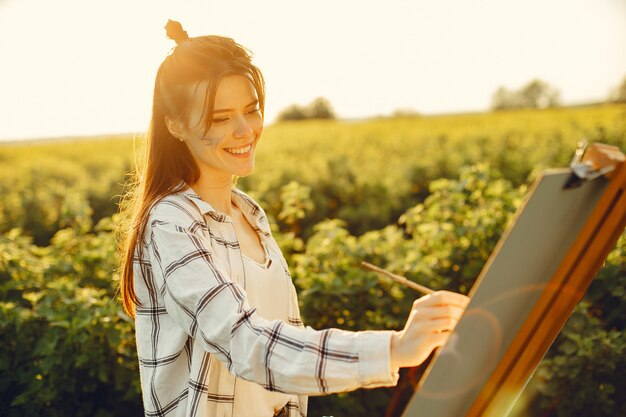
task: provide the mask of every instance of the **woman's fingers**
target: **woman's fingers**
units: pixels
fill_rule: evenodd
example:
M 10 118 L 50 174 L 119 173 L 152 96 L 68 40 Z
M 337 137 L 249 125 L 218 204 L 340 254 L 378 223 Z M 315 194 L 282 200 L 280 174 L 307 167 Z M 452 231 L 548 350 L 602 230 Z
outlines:
M 417 322 L 412 323 L 409 332 L 415 337 L 419 337 L 430 333 L 451 332 L 455 328 L 458 323 L 459 319 L 455 317 L 446 317 L 442 318 L 421 320 Z
M 407 321 L 405 329 L 415 337 L 419 337 L 431 333 L 450 332 L 455 328 L 464 312 L 469 302 L 469 298 L 463 295 L 445 291 L 440 291 L 419 299 L 414 304 L 410 315 Z
M 458 318 L 448 317 L 444 318 L 433 319 L 425 322 L 421 326 L 424 331 L 428 331 L 437 333 L 446 331 L 451 332 L 455 328 L 458 323 Z
M 418 299 L 414 302 L 413 307 L 415 308 L 419 306 L 447 305 L 454 305 L 462 308 L 466 308 L 470 300 L 467 296 L 461 294 L 448 291 L 438 291 Z
M 431 350 L 435 348 L 444 346 L 448 340 L 451 334 L 452 333 L 446 332 L 442 333 L 435 333 L 430 336 L 428 340 L 429 343 L 432 348 Z
M 455 305 L 444 305 L 442 306 L 430 306 L 415 308 L 410 314 L 415 315 L 417 319 L 436 319 L 440 318 L 451 317 L 460 318 L 466 309 Z

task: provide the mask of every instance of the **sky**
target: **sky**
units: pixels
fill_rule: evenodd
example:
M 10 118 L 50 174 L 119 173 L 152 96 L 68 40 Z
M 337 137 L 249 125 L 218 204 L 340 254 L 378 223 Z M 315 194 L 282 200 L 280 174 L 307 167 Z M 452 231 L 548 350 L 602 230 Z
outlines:
M 179 20 L 190 36 L 216 34 L 231 37 L 251 50 L 266 79 L 266 123 L 272 123 L 279 111 L 292 104 L 306 104 L 320 96 L 327 98 L 340 118 L 353 119 L 389 114 L 398 109 L 411 109 L 425 115 L 446 113 L 487 111 L 494 91 L 501 86 L 516 90 L 536 77 L 559 89 L 564 105 L 605 100 L 626 76 L 626 0 L 293 0 L 98 0 L 0 0 L 0 140 L 144 132 L 149 124 L 154 78 L 158 67 L 175 43 L 165 37 L 164 26 L 168 19 Z

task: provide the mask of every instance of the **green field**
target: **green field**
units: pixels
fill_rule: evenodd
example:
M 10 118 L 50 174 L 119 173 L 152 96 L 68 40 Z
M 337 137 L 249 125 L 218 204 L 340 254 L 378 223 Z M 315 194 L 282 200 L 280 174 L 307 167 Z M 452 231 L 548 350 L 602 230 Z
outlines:
M 626 105 L 597 106 L 426 117 L 385 118 L 362 121 L 307 121 L 283 123 L 267 126 L 257 150 L 256 169 L 251 176 L 239 179 L 238 187 L 254 196 L 264 207 L 289 264 L 298 290 L 304 323 L 316 328 L 337 327 L 352 330 L 401 328 L 415 294 L 357 267 L 360 260 L 368 260 L 434 288 L 468 291 L 536 175 L 544 168 L 568 166 L 579 139 L 614 144 L 626 151 Z M 142 411 L 132 325 L 116 300 L 115 229 L 119 223 L 118 204 L 134 162 L 133 150 L 142 148 L 141 136 L 48 141 L 0 145 L 0 326 L 3 342 L 0 346 L 0 416 L 115 416 Z M 515 411 L 520 416 L 605 416 L 626 415 L 619 393 L 626 392 L 626 291 L 625 239 L 624 234 L 530 382 Z M 377 389 L 310 399 L 310 415 L 359 416 L 383 415 L 393 391 Z

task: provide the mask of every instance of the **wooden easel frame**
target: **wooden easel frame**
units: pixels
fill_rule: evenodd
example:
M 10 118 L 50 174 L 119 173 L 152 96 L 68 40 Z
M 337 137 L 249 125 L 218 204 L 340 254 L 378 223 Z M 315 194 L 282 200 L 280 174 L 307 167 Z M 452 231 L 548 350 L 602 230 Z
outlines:
M 559 252 L 560 263 L 554 266 L 537 295 L 535 303 L 527 306 L 506 347 L 498 356 L 497 362 L 490 366 L 470 396 L 459 397 L 463 402 L 454 403 L 431 399 L 438 391 L 422 390 L 433 368 L 437 368 L 436 376 L 431 381 L 430 388 L 435 387 L 446 390 L 448 374 L 454 379 L 454 368 L 449 360 L 445 360 L 437 367 L 438 351 L 419 384 L 413 399 L 415 403 L 408 406 L 403 416 L 411 417 L 423 414 L 435 417 L 502 417 L 508 414 L 525 385 L 575 307 L 585 293 L 594 277 L 626 226 L 626 164 L 624 156 L 616 147 L 597 144 L 583 157 L 584 147 L 578 150 L 572 165 L 570 180 L 566 181 L 563 188 L 570 188 L 602 175 L 611 179 L 603 184 L 593 206 L 589 207 L 583 225 L 567 240 L 571 245 Z M 514 227 L 510 226 L 501 238 L 471 291 L 470 298 L 474 296 L 491 266 L 503 248 Z M 514 224 L 520 220 L 524 210 L 524 206 L 519 209 Z M 527 194 L 533 195 L 540 181 L 536 181 Z M 563 176 L 568 170 L 560 170 L 558 175 Z
M 600 201 L 596 206 L 584 228 L 562 262 L 556 273 L 550 281 L 551 285 L 542 295 L 511 345 L 474 402 L 465 417 L 499 417 L 506 415 L 517 395 L 512 397 L 511 393 L 519 393 L 528 380 L 551 345 L 578 302 L 581 300 L 599 269 L 619 238 L 626 226 L 626 163 L 620 163 Z M 558 296 L 564 292 L 568 293 L 568 297 Z

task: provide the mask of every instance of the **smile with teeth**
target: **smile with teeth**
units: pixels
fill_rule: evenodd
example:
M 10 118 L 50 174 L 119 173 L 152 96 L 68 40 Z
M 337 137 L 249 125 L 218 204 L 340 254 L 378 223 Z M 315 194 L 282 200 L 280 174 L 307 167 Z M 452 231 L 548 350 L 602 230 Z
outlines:
M 246 153 L 250 151 L 252 147 L 252 143 L 244 146 L 236 148 L 225 148 L 225 151 L 229 152 L 229 153 L 237 155 L 241 155 Z

